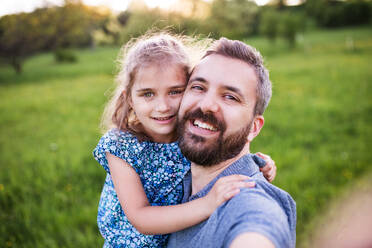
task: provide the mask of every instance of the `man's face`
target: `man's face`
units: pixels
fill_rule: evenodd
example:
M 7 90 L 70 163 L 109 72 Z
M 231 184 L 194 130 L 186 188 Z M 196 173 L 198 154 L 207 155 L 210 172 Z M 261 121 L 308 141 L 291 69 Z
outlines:
M 196 66 L 191 76 L 182 100 L 179 112 L 179 135 L 180 139 L 179 144 L 182 151 L 187 158 L 196 164 L 208 166 L 217 164 L 238 155 L 246 143 L 254 120 L 253 112 L 256 100 L 257 77 L 252 67 L 245 62 L 220 55 L 213 54 L 206 57 Z

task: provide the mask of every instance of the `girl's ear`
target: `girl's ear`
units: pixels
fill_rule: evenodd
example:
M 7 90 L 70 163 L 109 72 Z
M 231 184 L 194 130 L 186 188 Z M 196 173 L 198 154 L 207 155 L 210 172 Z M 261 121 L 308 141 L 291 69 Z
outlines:
M 129 94 L 128 99 L 127 97 L 127 93 L 124 89 L 121 94 L 121 98 L 123 99 L 127 99 L 128 101 L 129 106 L 132 107 L 132 100 Z

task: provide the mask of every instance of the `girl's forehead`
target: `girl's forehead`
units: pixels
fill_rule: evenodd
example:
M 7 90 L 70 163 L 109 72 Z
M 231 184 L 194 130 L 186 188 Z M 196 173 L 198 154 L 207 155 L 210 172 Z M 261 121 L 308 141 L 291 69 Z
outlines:
M 134 84 L 133 88 L 151 88 L 172 87 L 186 85 L 187 76 L 187 72 L 185 68 L 178 64 L 174 64 L 172 65 L 151 65 L 142 67 L 138 70 Z

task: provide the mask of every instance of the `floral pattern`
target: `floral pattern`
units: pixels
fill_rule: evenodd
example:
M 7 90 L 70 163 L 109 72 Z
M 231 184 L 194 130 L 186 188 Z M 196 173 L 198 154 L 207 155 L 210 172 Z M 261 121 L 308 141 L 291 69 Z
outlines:
M 167 241 L 168 235 L 144 235 L 138 232 L 130 223 L 122 209 L 113 184 L 106 158 L 106 151 L 124 160 L 133 167 L 139 176 L 143 185 L 146 194 L 151 205 L 161 206 L 168 205 L 174 205 L 181 202 L 183 193 L 182 180 L 186 173 L 190 167 L 190 163 L 182 154 L 176 142 L 167 144 L 150 142 L 150 141 L 139 142 L 136 137 L 128 132 L 124 132 L 113 128 L 102 137 L 93 152 L 94 157 L 103 167 L 107 173 L 99 204 L 97 220 L 98 226 L 101 233 L 105 240 L 105 247 L 165 247 Z

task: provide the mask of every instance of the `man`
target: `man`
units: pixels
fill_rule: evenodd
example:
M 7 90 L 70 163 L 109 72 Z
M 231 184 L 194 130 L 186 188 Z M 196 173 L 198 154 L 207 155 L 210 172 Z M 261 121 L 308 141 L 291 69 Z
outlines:
M 244 174 L 250 176 L 256 183 L 256 187 L 252 189 L 241 189 L 241 192 L 229 201 L 220 206 L 207 220 L 197 225 L 171 235 L 168 247 L 291 247 L 295 247 L 296 206 L 289 194 L 267 182 L 263 177 L 254 161 L 255 157 L 249 153 L 250 143 L 259 133 L 264 123 L 263 113 L 271 97 L 271 83 L 261 56 L 255 49 L 239 41 L 233 41 L 223 38 L 216 42 L 194 69 L 183 97 L 179 112 L 179 145 L 184 155 L 192 162 L 191 169 L 184 181 L 184 197 L 183 202 L 191 201 L 207 194 L 218 178 L 233 174 Z

